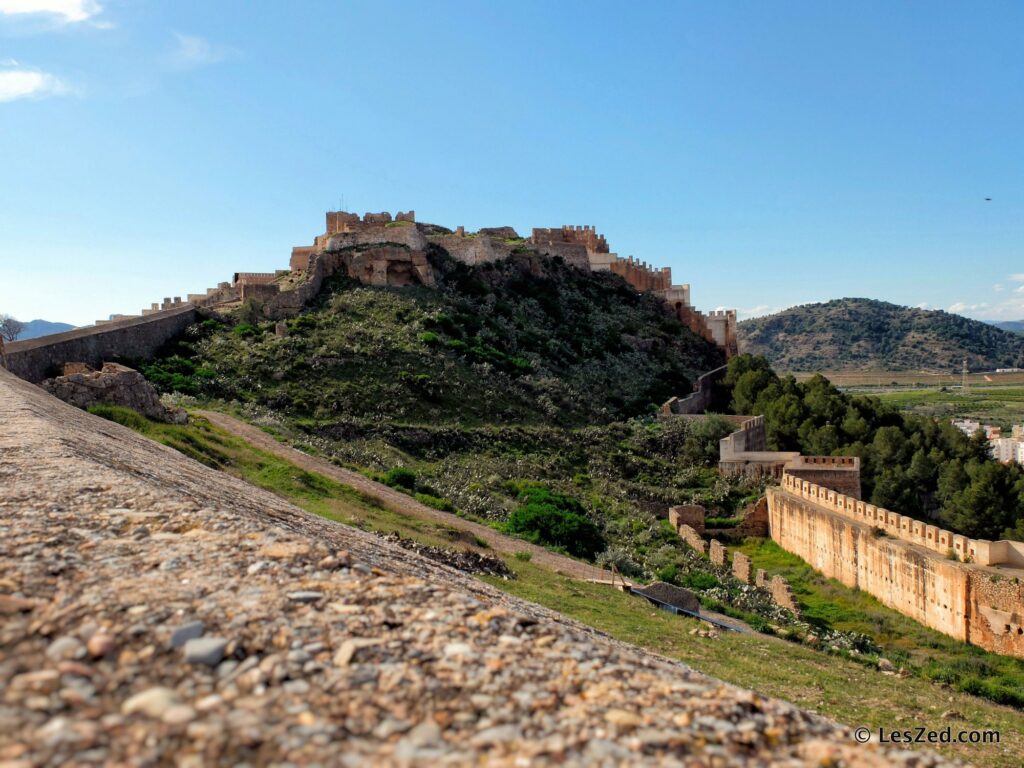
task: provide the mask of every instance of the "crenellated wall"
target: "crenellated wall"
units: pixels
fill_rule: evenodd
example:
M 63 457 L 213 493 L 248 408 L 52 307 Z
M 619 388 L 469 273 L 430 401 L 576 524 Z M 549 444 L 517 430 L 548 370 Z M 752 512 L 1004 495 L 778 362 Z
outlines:
M 770 535 L 781 547 L 797 555 L 825 575 L 872 594 L 882 602 L 921 623 L 953 637 L 996 652 L 1024 658 L 1024 583 L 1024 542 L 974 540 L 872 505 L 847 495 L 791 475 L 786 471 L 780 487 L 767 489 Z

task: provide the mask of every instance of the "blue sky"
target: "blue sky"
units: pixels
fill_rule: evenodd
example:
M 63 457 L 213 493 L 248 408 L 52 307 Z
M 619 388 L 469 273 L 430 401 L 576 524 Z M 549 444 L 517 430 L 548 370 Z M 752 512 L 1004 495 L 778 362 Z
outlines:
M 206 2 L 139 0 L 0 0 L 0 312 L 79 323 L 138 309 L 165 296 L 201 291 L 236 272 L 286 267 L 290 249 L 322 231 L 324 210 L 416 210 L 419 219 L 454 227 L 596 225 L 617 253 L 672 267 L 676 282 L 689 282 L 698 308 L 736 307 L 746 316 L 805 302 L 855 295 L 958 311 L 979 318 L 1024 319 L 1024 5 L 1016 3 L 559 2 Z

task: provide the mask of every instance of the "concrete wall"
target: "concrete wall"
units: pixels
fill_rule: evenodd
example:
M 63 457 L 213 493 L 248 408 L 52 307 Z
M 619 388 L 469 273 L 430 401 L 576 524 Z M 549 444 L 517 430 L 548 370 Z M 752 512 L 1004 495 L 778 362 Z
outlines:
M 872 594 L 888 606 L 944 634 L 1001 653 L 1024 658 L 1024 586 L 1019 579 L 1024 573 L 1016 563 L 1017 547 L 962 537 L 786 474 L 781 487 L 768 489 L 769 527 L 772 539 L 825 575 Z M 959 561 L 962 556 L 974 560 L 974 564 Z M 950 552 L 959 553 L 953 560 L 946 554 Z M 1003 563 L 994 558 L 1000 556 L 1007 558 Z
M 116 357 L 145 359 L 151 357 L 160 346 L 196 321 L 197 312 L 194 306 L 186 305 L 178 308 L 74 330 L 10 344 L 6 346 L 9 371 L 21 378 L 36 384 L 55 372 L 59 373 L 67 362 L 84 362 L 96 369 Z

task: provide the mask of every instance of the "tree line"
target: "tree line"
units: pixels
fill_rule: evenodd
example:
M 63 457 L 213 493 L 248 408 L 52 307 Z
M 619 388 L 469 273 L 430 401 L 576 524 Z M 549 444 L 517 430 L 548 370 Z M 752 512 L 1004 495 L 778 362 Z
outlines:
M 860 456 L 862 497 L 871 503 L 911 517 L 936 521 L 943 527 L 966 536 L 993 540 L 1003 538 L 1024 539 L 1024 469 L 1018 464 L 1002 464 L 991 459 L 984 433 L 968 436 L 949 423 L 902 412 L 875 397 L 841 392 L 820 374 L 800 383 L 792 376 L 779 377 L 764 357 L 741 355 L 731 359 L 724 382 L 731 395 L 730 409 L 736 414 L 764 414 L 770 450 L 799 451 L 807 455 Z

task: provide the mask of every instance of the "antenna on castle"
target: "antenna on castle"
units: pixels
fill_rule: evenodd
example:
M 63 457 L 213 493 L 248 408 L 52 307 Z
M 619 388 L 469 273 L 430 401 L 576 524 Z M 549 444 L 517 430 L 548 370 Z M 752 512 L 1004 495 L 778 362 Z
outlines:
M 964 358 L 962 368 L 962 381 L 961 388 L 962 394 L 969 394 L 968 366 L 966 357 Z

